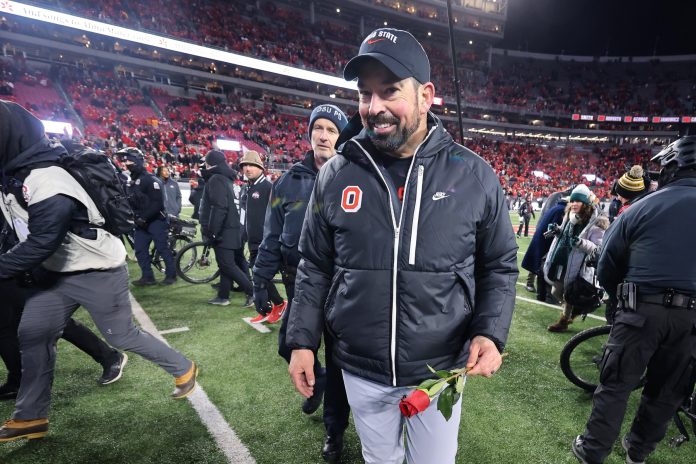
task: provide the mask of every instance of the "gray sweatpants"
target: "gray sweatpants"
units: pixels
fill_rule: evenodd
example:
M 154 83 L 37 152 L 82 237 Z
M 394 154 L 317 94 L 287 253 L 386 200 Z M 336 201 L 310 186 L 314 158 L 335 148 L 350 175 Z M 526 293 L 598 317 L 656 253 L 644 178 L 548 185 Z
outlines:
M 362 453 L 366 464 L 402 464 L 405 456 L 407 464 L 453 464 L 457 453 L 459 428 L 461 415 L 461 399 L 454 405 L 451 418 L 447 422 L 437 408 L 437 396 L 426 410 L 409 418 L 405 418 L 400 412 L 399 402 L 404 395 L 408 395 L 413 389 L 409 387 L 393 387 L 376 383 L 351 374 L 343 370 L 343 375 L 346 392 L 362 447 Z M 406 444 L 404 449 L 404 428 Z
M 117 349 L 133 352 L 158 365 L 173 376 L 181 376 L 189 370 L 192 364 L 190 360 L 158 339 L 136 327 L 133 322 L 128 287 L 128 275 L 126 267 L 122 266 L 111 270 L 69 274 L 53 274 L 57 280 L 50 288 L 38 292 L 27 300 L 18 331 L 22 364 L 22 379 L 15 406 L 13 419 L 32 419 L 48 417 L 56 356 L 56 343 L 67 321 L 79 305 L 85 308 L 108 343 Z

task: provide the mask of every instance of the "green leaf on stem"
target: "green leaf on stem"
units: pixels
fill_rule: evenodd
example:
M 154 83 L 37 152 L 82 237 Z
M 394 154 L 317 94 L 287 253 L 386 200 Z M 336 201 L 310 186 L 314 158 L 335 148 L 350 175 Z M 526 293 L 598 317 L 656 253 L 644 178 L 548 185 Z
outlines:
M 462 394 L 455 392 L 453 396 L 453 405 L 457 403 L 459 400 Z
M 465 377 L 461 376 L 456 379 L 456 383 L 455 388 L 456 392 L 460 394 L 463 392 L 464 388 L 464 378 Z
M 427 365 L 427 367 L 432 373 L 436 373 L 436 370 L 432 367 L 429 365 Z
M 427 391 L 436 384 L 440 382 L 438 379 L 427 379 L 422 382 L 421 383 L 417 388 L 422 390 Z
M 451 376 L 452 375 L 449 371 L 445 370 L 439 370 L 434 373 L 437 375 L 437 376 L 443 379 L 445 379 Z
M 437 407 L 447 421 L 451 418 L 454 401 L 454 393 L 453 389 L 448 386 L 440 393 L 438 401 Z
M 445 383 L 441 380 L 436 380 L 436 382 L 428 391 L 429 396 L 432 398 L 441 390 L 444 384 Z

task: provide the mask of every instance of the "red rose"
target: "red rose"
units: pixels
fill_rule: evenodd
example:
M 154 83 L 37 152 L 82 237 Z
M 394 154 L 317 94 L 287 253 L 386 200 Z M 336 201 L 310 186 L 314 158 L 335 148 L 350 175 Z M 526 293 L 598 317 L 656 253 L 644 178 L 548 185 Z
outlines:
M 410 394 L 402 399 L 399 404 L 400 410 L 403 416 L 410 417 L 427 409 L 430 403 L 430 398 L 427 392 L 417 389 Z

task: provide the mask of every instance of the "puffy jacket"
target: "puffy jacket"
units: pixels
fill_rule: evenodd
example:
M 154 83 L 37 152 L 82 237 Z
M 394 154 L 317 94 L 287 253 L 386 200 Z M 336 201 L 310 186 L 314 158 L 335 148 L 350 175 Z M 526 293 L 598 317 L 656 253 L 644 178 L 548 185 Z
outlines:
M 316 179 L 317 171 L 314 165 L 313 151 L 309 151 L 302 162 L 296 163 L 273 184 L 269 205 L 266 211 L 263 240 L 260 246 L 254 269 L 254 276 L 269 281 L 273 278 L 283 264 L 293 267 L 297 267 L 300 260 L 298 245 L 308 203 Z
M 601 247 L 605 231 L 609 225 L 609 221 L 607 217 L 600 214 L 598 209 L 594 206 L 592 215 L 588 222 L 578 236 L 578 242 L 572 249 L 564 266 L 558 267 L 556 274 L 552 276 L 553 268 L 552 264 L 554 255 L 557 251 L 560 242 L 559 237 L 555 237 L 548 252 L 547 258 L 544 264 L 543 271 L 546 281 L 554 287 L 553 293 L 557 298 L 561 298 L 565 288 L 579 276 L 592 284 L 594 282 L 595 268 L 586 265 L 585 257 L 592 254 Z M 570 216 L 566 213 L 560 228 L 565 229 Z
M 242 247 L 240 217 L 235 203 L 236 197 L 234 193 L 234 182 L 237 173 L 225 164 L 207 170 L 206 174 L 207 178 L 199 209 L 199 221 L 201 225 L 202 234 L 213 241 L 215 246 L 227 249 L 238 249 Z
M 518 274 L 516 261 L 517 249 L 503 191 L 495 174 L 488 164 L 473 152 L 455 143 L 435 116 L 428 115 L 428 136 L 416 151 L 407 177 L 402 207 L 389 176 L 374 161 L 375 150 L 364 131 L 341 146 L 339 154 L 322 166 L 309 203 L 299 248 L 302 257 L 296 282 L 296 295 L 288 324 L 287 339 L 289 347 L 317 349 L 324 324 L 334 338 L 334 360 L 342 369 L 377 383 L 399 386 L 413 385 L 432 375 L 426 365 L 439 369 L 459 368 L 467 362 L 469 340 L 478 334 L 491 338 L 501 351 L 506 341 L 515 300 L 515 285 Z
M 45 135 L 42 123 L 18 104 L 0 100 L 0 178 L 2 185 L 0 208 L 6 219 L 12 226 L 21 242 L 9 251 L 0 256 L 0 279 L 16 276 L 42 265 L 50 270 L 58 272 L 71 272 L 92 269 L 110 269 L 124 264 L 126 254 L 122 243 L 118 239 L 99 227 L 105 223 L 93 202 L 75 179 L 58 165 L 59 158 L 67 152 L 60 143 L 49 140 Z M 71 231 L 77 223 L 85 223 L 91 231 Z

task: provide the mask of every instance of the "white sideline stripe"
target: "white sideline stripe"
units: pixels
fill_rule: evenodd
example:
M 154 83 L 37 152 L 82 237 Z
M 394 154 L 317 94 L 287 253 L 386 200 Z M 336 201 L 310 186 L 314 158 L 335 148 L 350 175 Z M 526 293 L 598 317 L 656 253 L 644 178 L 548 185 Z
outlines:
M 558 305 L 554 305 L 536 300 L 520 296 L 516 296 L 516 299 L 527 302 L 532 303 L 551 308 L 559 310 L 562 308 Z M 587 317 L 598 320 L 606 322 L 606 318 L 592 314 L 587 314 Z M 517 285 L 526 286 L 526 285 L 517 281 Z
M 210 401 L 199 383 L 193 393 L 187 398 L 224 455 L 230 464 L 255 464 L 256 462 L 246 447 L 231 428 L 215 405 Z M 129 293 L 133 313 L 143 329 L 164 342 L 168 344 L 144 310 L 133 296 Z
M 177 328 L 174 328 L 166 330 L 159 331 L 159 334 L 163 335 L 167 334 L 185 332 L 191 330 L 187 327 L 181 327 Z
M 245 317 L 241 319 L 248 324 L 250 326 L 256 330 L 261 333 L 270 333 L 272 332 L 269 328 L 264 325 L 260 323 L 252 323 L 251 321 L 252 317 Z

